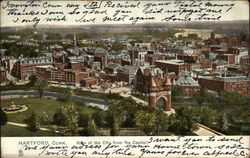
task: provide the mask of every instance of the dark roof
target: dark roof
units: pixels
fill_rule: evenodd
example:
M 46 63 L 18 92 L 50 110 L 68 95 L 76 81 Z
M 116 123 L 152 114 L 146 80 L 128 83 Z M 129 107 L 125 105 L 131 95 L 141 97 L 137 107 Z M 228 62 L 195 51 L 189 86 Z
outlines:
M 110 62 L 107 66 L 107 68 L 111 69 L 115 69 L 120 67 L 122 65 L 120 65 L 116 63 L 111 62 L 111 64 Z

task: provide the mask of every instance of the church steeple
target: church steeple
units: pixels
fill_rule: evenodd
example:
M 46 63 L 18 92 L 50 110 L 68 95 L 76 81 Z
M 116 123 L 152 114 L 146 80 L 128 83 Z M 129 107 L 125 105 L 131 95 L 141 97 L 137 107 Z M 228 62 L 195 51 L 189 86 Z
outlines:
M 77 42 L 76 35 L 74 32 L 74 35 L 73 44 L 75 48 L 77 46 Z

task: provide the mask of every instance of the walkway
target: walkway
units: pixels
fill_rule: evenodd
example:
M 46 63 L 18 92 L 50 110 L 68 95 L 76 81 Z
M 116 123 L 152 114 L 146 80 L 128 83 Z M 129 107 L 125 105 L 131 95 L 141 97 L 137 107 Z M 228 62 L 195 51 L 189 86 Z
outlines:
M 198 123 L 197 124 L 199 128 L 198 130 L 194 132 L 196 135 L 201 136 L 219 136 L 217 135 L 221 136 L 225 134 L 223 134 L 218 132 L 208 127 Z

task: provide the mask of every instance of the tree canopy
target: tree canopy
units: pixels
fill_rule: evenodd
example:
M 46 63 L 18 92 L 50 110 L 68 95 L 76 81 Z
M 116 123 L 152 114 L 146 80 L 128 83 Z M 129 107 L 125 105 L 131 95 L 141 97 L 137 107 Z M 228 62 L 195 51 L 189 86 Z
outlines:
M 47 79 L 40 77 L 36 80 L 35 87 L 38 92 L 39 92 L 39 96 L 42 97 L 44 91 L 49 88 L 49 83 Z

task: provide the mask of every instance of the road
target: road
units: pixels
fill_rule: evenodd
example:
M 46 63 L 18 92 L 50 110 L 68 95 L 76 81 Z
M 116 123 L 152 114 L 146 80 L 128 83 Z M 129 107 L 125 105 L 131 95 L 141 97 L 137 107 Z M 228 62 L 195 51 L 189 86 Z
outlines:
M 10 91 L 2 91 L 1 94 L 1 100 L 6 100 L 16 98 L 34 97 L 39 97 L 39 95 L 37 91 L 32 90 L 28 91 L 20 90 L 12 90 Z M 83 103 L 90 106 L 96 106 L 100 108 L 105 110 L 107 109 L 107 105 L 105 101 L 103 99 L 87 97 L 85 96 L 79 96 L 75 95 L 70 98 L 70 100 Z M 62 97 L 63 95 L 59 93 L 53 92 L 45 91 L 43 95 L 43 97 L 48 98 L 55 98 Z

